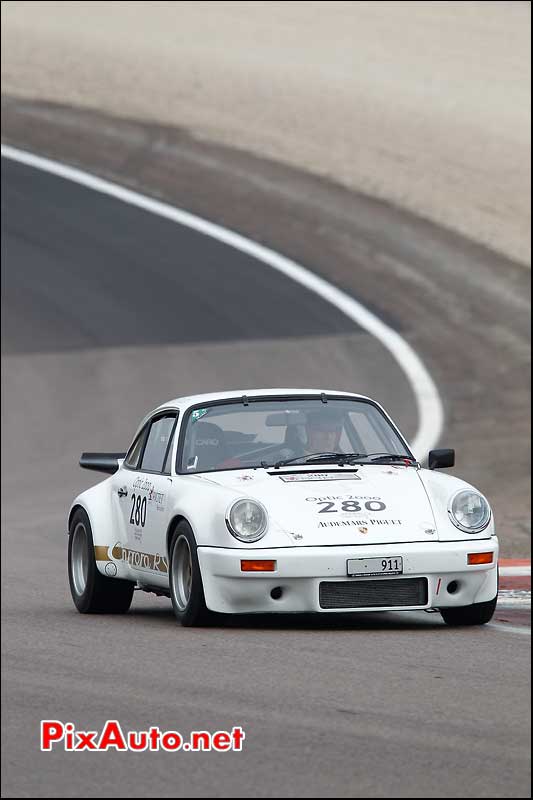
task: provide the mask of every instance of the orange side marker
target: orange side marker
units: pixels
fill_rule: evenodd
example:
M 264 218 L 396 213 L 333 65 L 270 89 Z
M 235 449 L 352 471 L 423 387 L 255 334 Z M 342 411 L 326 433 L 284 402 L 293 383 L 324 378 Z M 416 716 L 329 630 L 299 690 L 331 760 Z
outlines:
M 276 560 L 241 560 L 241 571 L 246 572 L 272 572 L 276 570 Z
M 493 562 L 494 554 L 493 552 L 484 552 L 480 553 L 472 553 L 468 554 L 467 559 L 467 564 L 472 565 L 489 564 Z

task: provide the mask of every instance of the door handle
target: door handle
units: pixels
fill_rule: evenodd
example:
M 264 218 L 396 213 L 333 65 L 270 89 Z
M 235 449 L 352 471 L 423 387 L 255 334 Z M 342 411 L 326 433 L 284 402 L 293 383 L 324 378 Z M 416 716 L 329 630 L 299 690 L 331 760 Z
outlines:
M 118 488 L 118 493 L 119 497 L 123 497 L 128 495 L 128 492 L 126 488 L 124 487 L 119 489 Z

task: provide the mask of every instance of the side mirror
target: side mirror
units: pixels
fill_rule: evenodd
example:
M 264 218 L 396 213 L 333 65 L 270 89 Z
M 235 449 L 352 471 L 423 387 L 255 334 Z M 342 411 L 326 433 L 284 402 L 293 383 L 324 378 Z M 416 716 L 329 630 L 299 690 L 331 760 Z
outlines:
M 428 466 L 430 470 L 453 467 L 455 463 L 455 449 L 437 449 L 429 452 L 428 462 Z
M 119 460 L 126 458 L 126 453 L 99 453 L 83 452 L 79 462 L 81 468 L 102 472 L 109 474 L 113 474 L 119 470 Z

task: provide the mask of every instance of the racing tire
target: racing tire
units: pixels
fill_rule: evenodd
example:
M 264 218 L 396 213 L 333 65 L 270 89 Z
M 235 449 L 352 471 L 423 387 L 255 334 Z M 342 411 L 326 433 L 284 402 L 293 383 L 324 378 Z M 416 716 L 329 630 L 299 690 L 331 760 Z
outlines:
M 213 620 L 213 615 L 206 606 L 201 573 L 197 553 L 197 545 L 191 527 L 188 522 L 182 520 L 176 527 L 172 535 L 169 550 L 169 577 L 170 595 L 175 616 L 182 626 L 189 627 L 207 625 Z
M 92 531 L 88 516 L 83 509 L 78 509 L 73 516 L 69 530 L 68 559 L 68 572 L 71 595 L 77 610 L 81 613 L 98 613 L 119 614 L 126 613 L 130 607 L 134 589 L 134 583 L 130 581 L 103 576 L 98 570 L 94 554 L 94 545 Z
M 440 612 L 445 623 L 450 626 L 470 626 L 487 624 L 492 618 L 496 609 L 497 595 L 493 600 L 462 607 L 450 608 L 441 608 Z

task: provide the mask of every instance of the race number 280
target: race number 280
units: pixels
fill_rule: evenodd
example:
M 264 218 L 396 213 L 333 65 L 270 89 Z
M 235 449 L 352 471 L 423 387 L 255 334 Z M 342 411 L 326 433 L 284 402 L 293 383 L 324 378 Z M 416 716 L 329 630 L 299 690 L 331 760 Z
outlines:
M 355 513 L 363 510 L 361 504 L 355 500 L 347 500 L 342 502 L 322 501 L 318 503 L 319 506 L 323 506 L 318 513 L 328 513 L 351 512 Z M 374 500 L 369 500 L 364 503 L 364 509 L 368 511 L 376 512 L 384 510 L 386 506 L 382 501 Z
M 146 520 L 147 498 L 134 494 L 132 496 L 132 503 L 130 517 L 129 521 L 132 525 L 144 527 Z

